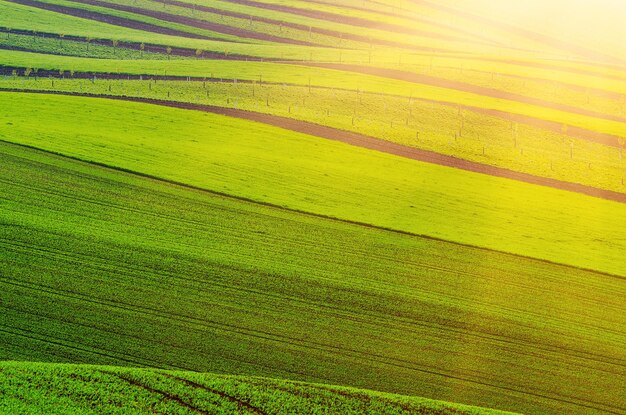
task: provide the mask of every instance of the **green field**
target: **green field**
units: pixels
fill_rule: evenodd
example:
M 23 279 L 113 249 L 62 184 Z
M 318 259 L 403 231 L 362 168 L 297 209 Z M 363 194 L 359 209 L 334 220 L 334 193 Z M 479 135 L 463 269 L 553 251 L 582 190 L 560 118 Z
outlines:
M 430 101 L 410 100 L 399 97 L 313 87 L 284 86 L 280 84 L 207 81 L 186 81 L 114 80 L 98 79 L 84 80 L 70 79 L 43 79 L 11 77 L 0 81 L 0 89 L 11 89 L 64 92 L 129 97 L 139 97 L 177 102 L 187 102 L 233 108 L 276 115 L 355 132 L 396 143 L 508 169 L 623 193 L 625 188 L 622 180 L 624 173 L 623 149 L 565 136 L 557 132 L 548 133 L 543 129 L 493 116 Z
M 626 213 L 622 204 L 557 190 L 406 160 L 246 121 L 216 115 L 143 104 L 118 102 L 113 108 L 108 100 L 72 97 L 20 95 L 1 93 L 0 98 L 7 104 L 0 125 L 0 139 L 27 145 L 198 187 L 291 208 L 464 243 L 621 275 L 626 271 L 623 255 L 624 243 L 617 236 L 626 225 Z M 474 192 L 475 188 L 491 189 L 488 195 Z M 388 200 L 395 200 L 393 208 L 386 208 Z M 202 131 L 212 131 L 203 139 Z
M 626 159 L 626 63 L 619 42 L 622 10 L 601 1 L 593 6 L 564 1 L 406 0 L 5 0 L 0 1 L 0 414 L 244 414 L 621 415 L 626 413 Z
M 3 143 L 2 156 L 2 269 L 3 314 L 1 359 L 133 365 L 264 376 L 340 384 L 469 403 L 527 412 L 540 405 L 544 414 L 581 410 L 586 405 L 612 408 L 604 403 L 624 387 L 605 374 L 619 367 L 624 339 L 611 328 L 625 324 L 620 308 L 625 289 L 622 280 L 549 263 L 297 213 L 147 179 Z M 542 399 L 524 403 L 517 398 L 522 392 L 546 397 L 557 383 L 564 400 Z M 586 315 L 579 315 L 580 297 L 585 298 Z M 600 387 L 590 392 L 585 384 L 591 380 Z M 577 372 L 567 370 L 575 361 Z
M 106 366 L 90 366 L 20 363 L 0 363 L 0 386 L 7 395 L 0 403 L 0 411 L 27 415 L 46 414 L 64 407 L 64 413 L 80 415 L 105 413 L 109 414 L 140 415 L 158 413 L 193 414 L 201 413 L 222 414 L 265 414 L 321 413 L 342 415 L 357 414 L 380 414 L 399 415 L 419 413 L 426 415 L 513 415 L 512 413 L 405 396 L 375 392 L 360 389 L 287 381 L 256 377 L 226 376 L 188 372 L 141 369 L 131 369 Z M 101 405 L 95 406 L 92 401 L 100 401 Z M 33 384 L 45 386 L 33 388 Z

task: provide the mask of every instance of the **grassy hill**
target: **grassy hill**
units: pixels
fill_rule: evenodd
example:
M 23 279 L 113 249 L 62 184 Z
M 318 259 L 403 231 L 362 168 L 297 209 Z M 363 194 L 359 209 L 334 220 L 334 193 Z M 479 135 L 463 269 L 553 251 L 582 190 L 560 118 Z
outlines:
M 111 414 L 138 415 L 158 413 L 179 414 L 318 414 L 375 414 L 474 415 L 513 415 L 512 413 L 415 397 L 381 393 L 360 389 L 265 378 L 206 374 L 191 372 L 128 368 L 105 366 L 50 364 L 11 362 L 0 362 L 0 389 L 3 393 L 3 398 L 0 402 L 0 412 L 29 415 L 54 413 L 63 407 L 63 414 Z
M 581 42 L 575 23 L 562 32 L 543 27 L 552 5 L 435 0 L 1 0 L 0 15 L 0 361 L 0 412 L 17 413 L 290 413 L 430 413 L 621 414 L 626 410 L 626 262 L 623 254 L 626 247 L 626 64 L 615 41 L 596 34 Z

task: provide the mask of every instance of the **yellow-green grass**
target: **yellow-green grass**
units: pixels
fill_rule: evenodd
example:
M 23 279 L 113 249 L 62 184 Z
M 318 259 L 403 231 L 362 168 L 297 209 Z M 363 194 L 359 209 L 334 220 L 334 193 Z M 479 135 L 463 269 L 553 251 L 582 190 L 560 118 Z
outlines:
M 187 102 L 241 109 L 286 117 L 380 138 L 388 141 L 494 166 L 623 193 L 626 189 L 623 180 L 626 169 L 624 150 L 579 139 L 574 139 L 533 127 L 486 115 L 449 106 L 398 97 L 304 87 L 225 82 L 173 81 L 84 80 L 70 79 L 28 79 L 11 77 L 0 81 L 0 89 L 12 89 L 136 97 L 179 102 Z
M 337 46 L 338 38 L 332 36 L 310 33 L 307 31 L 251 20 L 250 17 L 241 18 L 194 10 L 190 8 L 180 7 L 144 0 L 132 2 L 132 7 L 151 12 L 162 12 L 208 22 L 279 37 L 317 44 L 321 46 L 328 46 L 333 48 Z M 80 3 L 69 1 L 63 1 L 64 5 L 72 6 L 107 13 L 113 13 L 115 10 L 104 7 L 95 7 Z M 348 48 L 362 48 L 369 47 L 369 44 L 365 45 L 363 43 L 345 40 L 341 42 L 341 47 Z M 128 6 L 128 4 L 123 2 L 107 2 L 113 5 L 123 5 Z M 46 0 L 48 3 L 61 4 L 61 2 L 56 0 L 52 1 Z M 254 43 L 269 44 L 269 42 L 254 40 Z
M 439 69 L 457 70 L 466 75 L 464 79 L 471 80 L 469 74 L 473 71 L 483 72 L 493 76 L 506 75 L 527 78 L 533 78 L 561 83 L 587 88 L 604 90 L 620 94 L 626 94 L 626 74 L 621 72 L 622 80 L 613 78 L 607 74 L 601 73 L 594 75 L 558 69 L 560 67 L 549 68 L 533 67 L 531 61 L 527 66 L 523 61 L 519 63 L 511 63 L 500 60 L 488 60 L 477 57 L 468 56 L 460 57 L 436 56 L 422 56 L 420 60 L 417 55 L 413 55 L 410 62 L 406 62 L 401 65 L 371 65 L 386 68 L 390 68 L 419 73 L 431 73 L 436 76 Z
M 333 14 L 337 16 L 347 16 L 361 19 L 376 23 L 382 22 L 383 23 L 396 25 L 408 29 L 413 29 L 422 26 L 427 31 L 431 31 L 435 33 L 441 31 L 440 26 L 431 25 L 423 23 L 423 17 L 430 18 L 431 21 L 440 22 L 435 18 L 431 18 L 432 14 L 425 13 L 420 15 L 408 16 L 391 16 L 387 14 L 358 10 L 352 8 L 348 9 L 331 4 L 323 4 L 320 2 L 310 2 L 298 0 L 291 0 L 287 1 L 279 0 L 262 0 L 258 2 L 273 5 L 284 5 L 298 9 L 318 11 Z M 505 55 L 511 53 L 511 49 L 506 45 L 499 45 L 497 41 L 498 37 L 493 37 L 497 42 L 484 42 L 481 44 L 474 44 L 473 37 L 463 36 L 466 41 L 454 42 L 445 42 L 430 39 L 431 44 L 437 45 L 441 42 L 442 45 L 446 44 L 452 50 L 479 53 Z M 514 52 L 521 54 L 532 53 L 525 48 L 520 48 Z M 385 30 L 386 36 L 389 36 L 394 32 L 390 30 Z M 532 50 L 537 50 L 538 43 L 533 43 L 534 49 Z M 547 48 L 540 46 L 538 49 L 542 51 Z M 480 34 L 480 30 L 475 30 L 475 33 Z M 415 37 L 411 40 L 415 43 Z
M 0 26 L 16 29 L 32 30 L 41 32 L 80 36 L 159 45 L 228 53 L 232 54 L 249 55 L 268 58 L 299 59 L 297 60 L 309 59 L 311 52 L 319 59 L 337 61 L 339 53 L 336 49 L 320 48 L 306 48 L 294 45 L 266 45 L 193 39 L 150 33 L 88 20 L 3 1 L 0 5 Z M 342 56 L 346 59 L 359 60 L 366 60 L 368 55 L 366 51 L 345 50 Z
M 337 70 L 264 62 L 239 62 L 215 60 L 182 60 L 166 61 L 144 60 L 105 60 L 88 58 L 47 55 L 17 51 L 0 51 L 0 62 L 7 66 L 12 66 L 45 69 L 61 69 L 79 72 L 100 72 L 157 75 L 176 75 L 225 78 L 247 80 L 262 80 L 270 82 L 281 82 L 305 85 L 309 84 L 333 88 L 345 88 L 377 93 L 394 94 L 409 97 L 416 97 L 503 111 L 561 123 L 597 132 L 626 137 L 626 124 L 620 122 L 571 113 L 559 110 L 457 90 Z
M 568 267 L 288 211 L 164 183 L 7 144 L 0 144 L 0 224 L 0 298 L 3 319 L 0 323 L 0 359 L 144 366 L 232 374 L 263 376 L 346 385 L 523 412 L 556 415 L 567 413 L 618 413 L 624 410 L 622 369 L 624 365 L 624 280 Z M 225 178 L 231 176 L 227 160 L 214 171 Z M 311 175 L 301 163 L 301 175 Z
M 423 66 L 410 68 L 410 72 L 422 75 L 433 76 L 438 78 L 462 82 L 467 84 L 544 100 L 544 101 L 597 112 L 601 114 L 624 117 L 626 116 L 626 96 L 613 90 L 589 87 L 583 82 L 576 84 L 569 82 L 560 82 L 546 79 L 466 69 L 451 66 L 445 67 L 432 67 Z M 400 68 L 406 72 L 407 67 Z
M 1 93 L 2 117 L 0 132 L 2 139 L 55 151 L 205 188 L 302 210 L 519 254 L 622 275 L 626 274 L 623 252 L 626 242 L 620 238 L 619 230 L 626 226 L 626 205 L 568 192 L 421 163 L 287 131 L 265 125 L 209 114 L 135 103 L 115 102 L 105 99 Z
M 165 370 L 66 364 L 51 364 L 27 362 L 0 362 L 0 412 L 25 415 L 45 415 L 61 412 L 66 415 L 144 415 L 156 413 L 185 414 L 209 413 L 219 415 L 235 414 L 302 415 L 323 413 L 330 415 L 407 415 L 417 413 L 427 415 L 512 415 L 512 413 L 409 396 L 397 395 L 347 387 L 265 378 Z
M 319 19 L 291 13 L 232 3 L 225 1 L 183 1 L 191 7 L 195 5 L 207 6 L 213 8 L 226 11 L 245 14 L 253 17 L 253 26 L 254 24 L 254 17 L 266 18 L 290 23 L 308 26 L 321 29 L 362 36 L 369 36 L 373 39 L 391 40 L 400 41 L 406 41 L 406 37 L 402 37 L 396 33 L 391 33 L 386 31 L 373 29 L 367 29 L 339 22 Z M 413 22 L 412 29 L 416 28 L 422 30 L 429 32 L 435 35 L 444 35 L 453 36 L 458 34 L 451 30 L 442 29 L 438 26 L 426 24 L 422 22 Z M 146 0 L 142 0 L 137 3 L 147 7 L 157 2 Z M 168 5 L 166 9 L 183 13 L 180 7 Z M 283 26 L 284 33 L 291 33 L 293 30 Z M 196 14 L 201 13 L 196 10 Z M 311 36 L 315 36 L 314 32 Z
M 49 11 L 8 2 L 1 2 L 0 7 L 0 26 L 17 29 L 32 30 L 49 33 L 62 33 L 70 35 L 108 39 L 141 43 L 148 43 L 220 52 L 227 51 L 232 54 L 249 55 L 258 57 L 300 60 L 308 60 L 312 58 L 318 61 L 364 63 L 368 62 L 393 64 L 398 63 L 399 50 L 386 47 L 374 47 L 368 50 L 345 49 L 341 50 L 328 48 L 278 44 L 265 45 L 192 39 L 145 32 L 88 20 Z M 418 63 L 422 60 L 421 55 L 407 52 L 401 53 L 402 57 L 402 62 L 411 63 L 415 55 Z M 525 57 L 529 58 L 533 55 L 518 51 L 513 55 L 518 58 Z
M 34 34 L 0 33 L 0 46 L 11 48 L 15 47 L 40 53 L 60 54 L 74 56 L 83 56 L 95 58 L 120 59 L 167 59 L 166 51 L 164 47 L 161 53 L 151 52 L 119 47 L 114 47 L 110 44 L 107 45 L 94 43 L 89 43 L 83 40 L 73 40 L 66 38 L 63 39 L 38 36 Z M 174 57 L 180 59 L 180 56 Z
M 402 10 L 401 6 L 396 3 L 386 13 L 366 12 L 343 8 L 329 2 L 325 5 L 303 1 L 263 0 L 259 3 L 276 4 L 283 4 L 289 6 L 312 10 L 326 11 L 340 15 L 345 15 L 358 17 L 374 21 L 382 21 L 399 25 L 409 28 L 415 27 L 416 21 L 428 20 L 439 25 L 443 24 L 450 27 L 463 28 L 467 38 L 477 38 L 488 39 L 500 46 L 500 50 L 506 54 L 506 49 L 515 47 L 517 53 L 522 54 L 532 51 L 565 56 L 559 49 L 538 41 L 521 36 L 517 36 L 505 31 L 476 22 L 471 19 L 441 10 L 427 3 L 411 4 L 407 10 Z M 397 16 L 388 16 L 389 11 Z M 431 26 L 428 30 L 437 30 Z M 486 51 L 487 47 L 481 50 Z
M 308 30 L 300 30 L 277 25 L 261 24 L 251 25 L 248 18 L 235 18 L 223 19 L 216 14 L 194 11 L 188 8 L 167 5 L 157 2 L 145 0 L 137 5 L 133 4 L 134 8 L 138 6 L 153 11 L 164 11 L 198 19 L 203 19 L 222 24 L 231 24 L 237 27 L 248 30 L 252 29 L 261 30 L 266 33 L 282 37 L 286 37 L 309 42 L 316 42 L 316 38 L 309 36 Z M 461 40 L 451 40 L 428 36 L 420 36 L 397 33 L 389 31 L 365 29 L 368 37 L 374 40 L 379 39 L 386 42 L 393 41 L 406 46 L 398 49 L 423 48 L 427 50 L 435 49 L 446 50 L 452 52 L 469 52 L 496 53 L 499 49 L 484 43 L 477 45 L 473 41 Z M 345 48 L 353 48 L 368 49 L 371 42 L 339 41 L 340 37 L 333 37 L 325 36 L 321 37 L 323 45 L 335 47 L 339 45 Z M 364 29 L 347 25 L 342 25 L 348 27 L 348 33 L 364 36 Z M 115 4 L 125 4 L 121 0 L 103 0 Z M 64 0 L 46 0 L 44 1 L 57 3 Z M 216 7 L 212 2 L 211 7 Z M 275 14 L 272 19 L 276 20 Z

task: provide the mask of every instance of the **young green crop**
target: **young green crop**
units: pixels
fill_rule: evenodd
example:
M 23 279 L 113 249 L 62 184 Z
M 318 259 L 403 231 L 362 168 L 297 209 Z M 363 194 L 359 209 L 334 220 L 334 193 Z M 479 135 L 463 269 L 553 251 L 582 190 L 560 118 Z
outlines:
M 231 42 L 250 43 L 249 39 L 205 29 L 195 27 L 179 23 L 167 21 L 152 17 L 134 13 L 116 10 L 110 8 L 92 5 L 83 3 L 64 0 L 40 0 L 41 2 L 69 7 L 75 9 L 96 12 L 105 15 L 120 17 L 132 21 L 151 24 L 155 26 L 172 29 L 190 34 L 194 34 L 217 40 L 223 40 Z M 270 42 L 255 41 L 255 43 L 268 43 Z
M 623 150 L 550 132 L 488 115 L 439 104 L 400 97 L 363 93 L 352 91 L 252 83 L 184 81 L 154 81 L 51 79 L 30 79 L 9 77 L 0 81 L 0 88 L 45 91 L 58 91 L 88 94 L 146 98 L 179 102 L 186 102 L 240 109 L 296 119 L 379 138 L 396 143 L 512 170 L 619 192 L 625 192 L 623 179 L 626 169 Z
M 616 232 L 626 225 L 626 211 L 623 204 L 544 187 L 417 162 L 296 133 L 265 125 L 216 115 L 136 103 L 118 102 L 114 106 L 106 99 L 0 93 L 3 110 L 0 126 L 0 138 L 29 145 L 226 193 L 302 210 L 524 255 L 624 275 L 626 270 L 622 255 L 625 243 Z M 394 209 L 389 209 L 389 200 L 394 200 Z
M 306 414 L 367 415 L 406 415 L 418 413 L 426 415 L 515 415 L 513 413 L 415 397 L 396 395 L 345 387 L 254 377 L 230 376 L 200 373 L 127 368 L 106 366 L 72 365 L 8 362 L 0 362 L 0 387 L 3 397 L 0 401 L 0 411 L 25 415 L 56 413 L 60 410 L 69 415 L 103 414 L 118 415 L 147 415 L 155 412 L 173 414 L 196 414 L 200 412 L 215 414 L 270 414 L 277 415 Z
M 89 25 L 85 24 L 86 20 L 72 16 L 6 2 L 0 2 L 0 27 L 78 36 L 158 45 L 187 48 L 194 50 L 199 49 L 212 52 L 256 56 L 266 58 L 275 58 L 300 60 L 309 59 L 312 53 L 317 59 L 332 61 L 338 61 L 339 52 L 335 49 L 316 47 L 304 48 L 298 45 L 265 45 L 229 42 L 184 38 L 145 32 L 138 30 L 107 24 L 95 21 L 89 21 Z M 342 52 L 345 60 L 367 60 L 368 51 L 347 50 Z
M 624 333 L 614 329 L 626 325 L 623 301 L 626 288 L 623 279 L 520 257 L 323 218 L 221 196 L 6 144 L 0 144 L 0 292 L 2 319 L 0 326 L 0 360 L 11 359 L 141 366 L 285 378 L 354 386 L 524 412 L 552 415 L 581 412 L 586 406 L 620 413 L 624 408 L 620 384 L 607 375 L 623 356 Z M 194 160 L 180 160 L 176 168 L 195 165 L 201 175 L 216 175 L 224 182 L 232 176 L 228 160 L 200 170 Z M 300 174 L 322 181 L 301 163 Z M 325 147 L 345 159 L 341 146 Z M 278 174 L 283 168 L 275 166 L 261 175 Z M 92 153 L 112 143 L 93 143 Z M 257 154 L 248 154 L 250 163 L 262 163 Z M 228 149 L 236 150 L 236 142 L 223 142 Z M 341 175 L 337 169 L 325 169 L 328 175 Z M 137 154 L 125 151 L 123 157 L 132 160 Z M 368 169 L 382 170 L 372 159 Z M 74 140 L 89 142 L 88 136 L 75 136 Z M 486 182 L 478 183 L 471 190 L 484 189 Z M 433 170 L 415 173 L 412 181 Z M 260 173 L 253 180 L 262 189 Z M 170 128 L 186 133 L 179 123 Z M 51 124 L 50 135 L 60 138 Z M 209 155 L 215 148 L 195 153 Z M 326 202 L 337 203 L 331 194 Z M 366 183 L 371 193 L 375 183 Z M 286 139 L 274 134 L 273 141 Z M 96 108 L 83 106 L 85 113 Z
M 491 97 L 463 91 L 337 70 L 266 62 L 248 62 L 244 65 L 239 61 L 205 60 L 145 61 L 111 60 L 46 55 L 16 51 L 0 51 L 0 60 L 4 65 L 9 66 L 72 70 L 76 72 L 102 72 L 153 75 L 170 75 L 212 77 L 247 80 L 260 80 L 272 82 L 322 86 L 332 88 L 345 88 L 375 93 L 382 93 L 427 99 L 507 112 L 560 123 L 597 132 L 622 136 L 626 136 L 625 124 L 617 121 L 587 116 L 515 101 Z
M 33 52 L 77 56 L 108 59 L 159 59 L 164 60 L 169 57 L 164 53 L 157 53 L 146 51 L 136 50 L 118 47 L 114 48 L 111 44 L 105 45 L 97 43 L 92 40 L 86 41 L 70 40 L 66 38 L 60 39 L 39 36 L 36 34 L 31 35 L 12 33 L 0 33 L 0 47 L 17 48 L 22 48 Z M 181 59 L 178 55 L 176 58 Z

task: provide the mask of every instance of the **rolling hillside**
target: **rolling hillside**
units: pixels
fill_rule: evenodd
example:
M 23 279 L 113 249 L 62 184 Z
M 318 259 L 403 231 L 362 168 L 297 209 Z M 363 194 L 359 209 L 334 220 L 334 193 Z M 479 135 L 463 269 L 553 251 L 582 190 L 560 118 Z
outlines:
M 515 415 L 511 413 L 424 399 L 343 387 L 252 377 L 201 374 L 190 372 L 96 366 L 5 362 L 0 364 L 0 383 L 7 395 L 0 403 L 0 411 L 13 413 L 46 414 L 63 407 L 66 414 L 99 414 L 103 413 L 140 415 L 153 413 L 200 414 L 285 414 L 302 413 L 351 414 L 415 414 L 434 415 L 447 414 L 470 415 Z
M 499 414 L 504 412 L 534 414 L 626 414 L 626 147 L 626 61 L 621 46 L 597 34 L 583 41 L 574 22 L 558 31 L 542 28 L 551 5 L 511 2 L 491 8 L 480 0 L 338 0 L 0 0 L 0 413 L 246 413 Z M 565 15 L 577 16 L 585 10 L 573 4 Z

